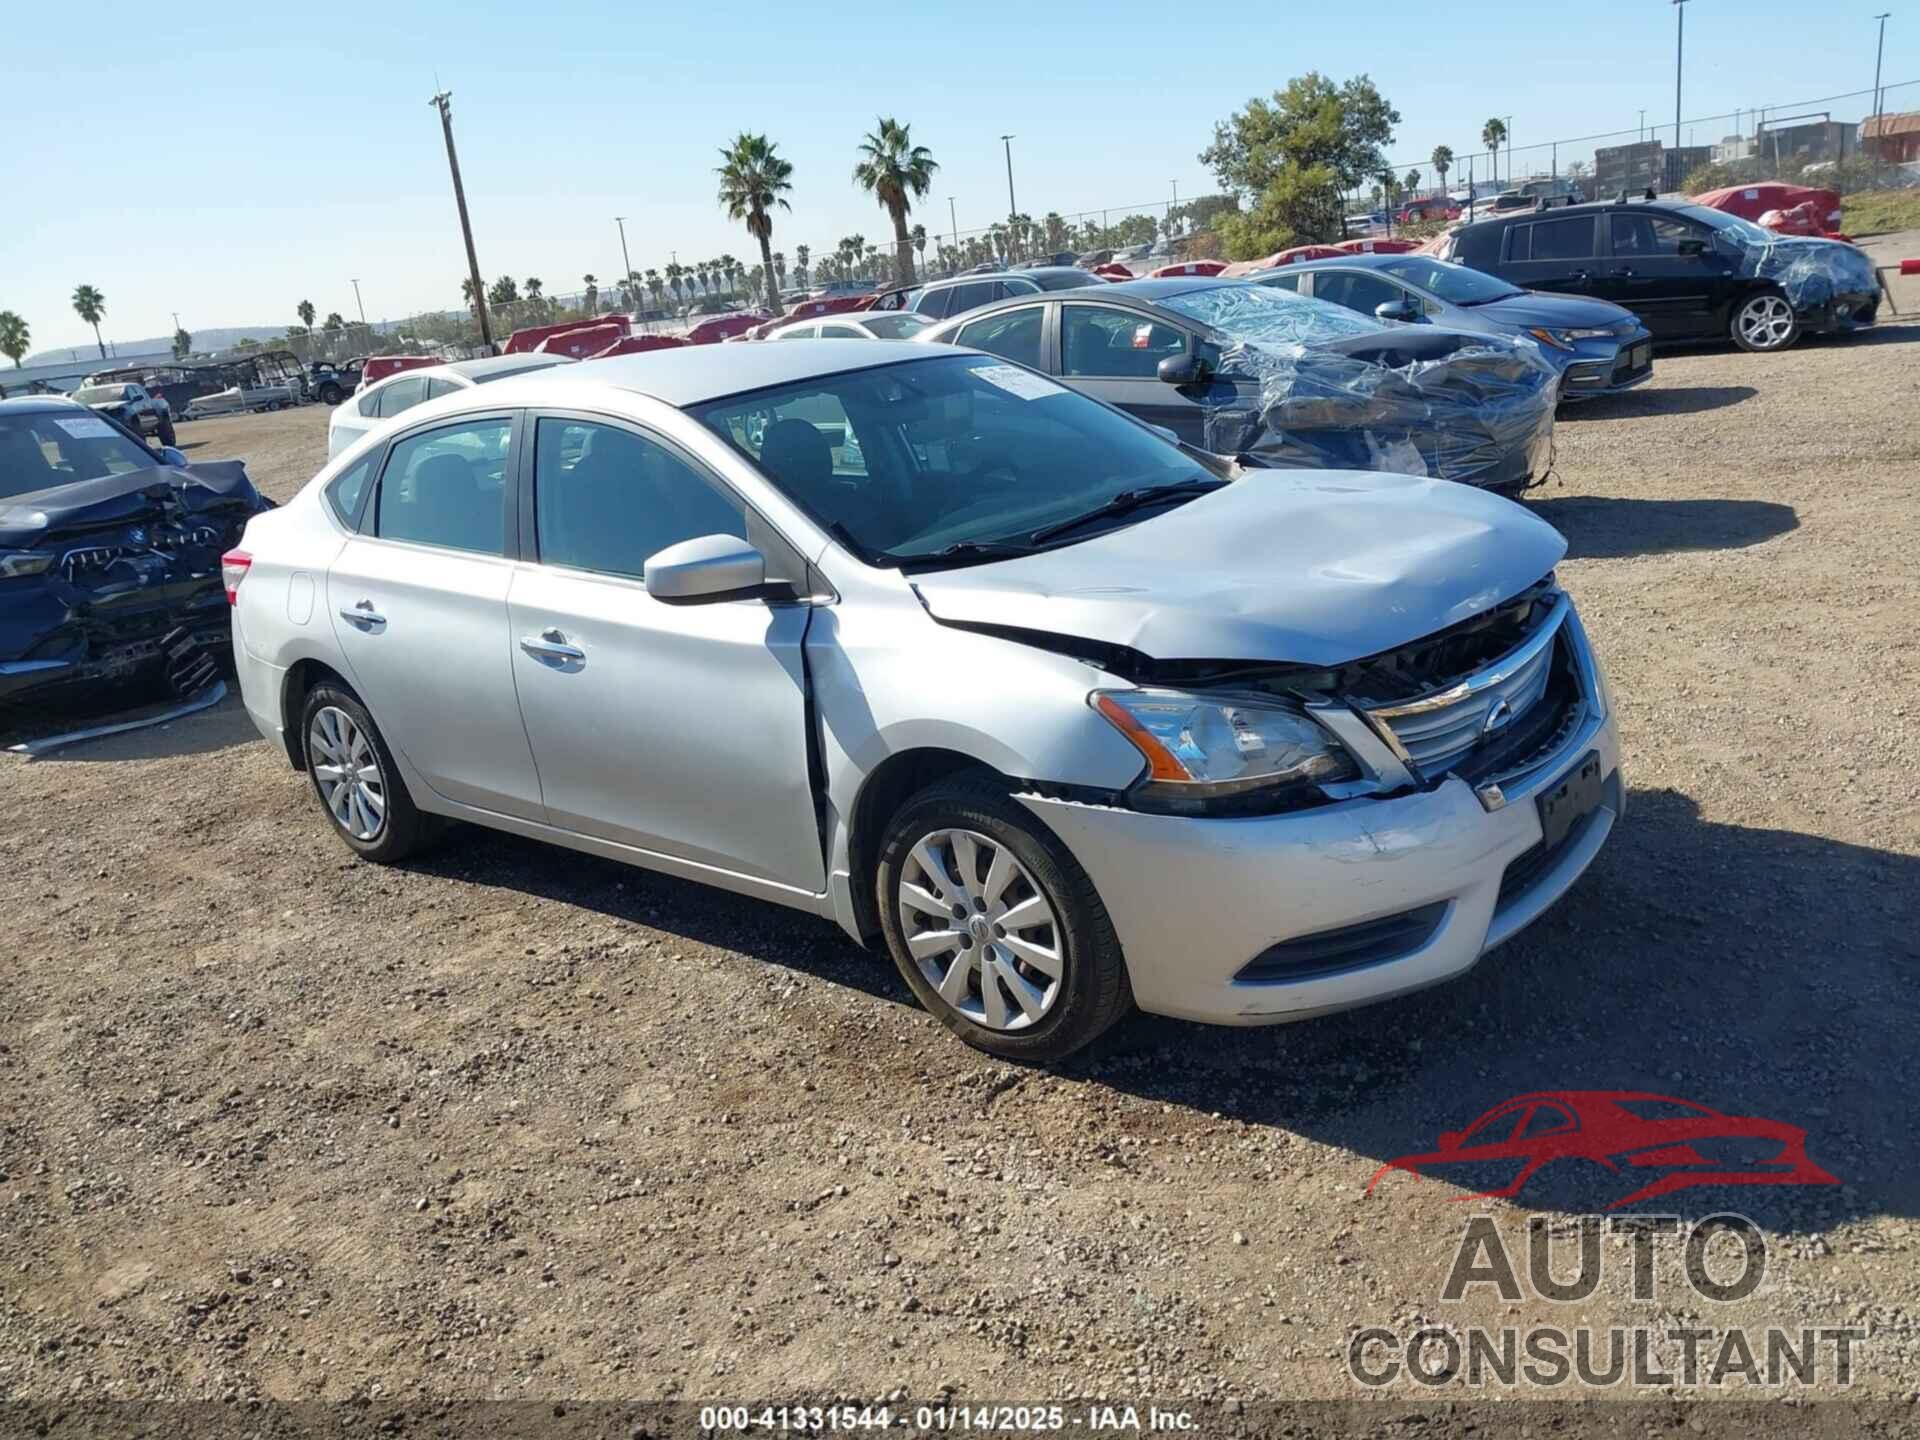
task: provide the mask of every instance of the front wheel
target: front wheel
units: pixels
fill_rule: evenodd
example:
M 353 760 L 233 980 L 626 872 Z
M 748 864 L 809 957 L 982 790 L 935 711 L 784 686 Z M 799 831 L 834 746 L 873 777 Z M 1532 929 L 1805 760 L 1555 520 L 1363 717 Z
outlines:
M 340 387 L 329 383 L 320 390 L 319 397 L 324 404 L 331 406 L 339 404 L 343 397 L 344 393 Z
M 159 420 L 157 428 L 157 437 L 163 446 L 172 447 L 176 444 L 176 432 L 171 418 L 163 415 Z
M 1793 344 L 1799 333 L 1799 322 L 1791 306 L 1783 296 L 1772 292 L 1763 292 L 1749 297 L 1736 308 L 1730 327 L 1731 337 L 1739 348 L 1751 352 L 1765 353 L 1783 350 Z
M 390 749 L 360 699 L 342 685 L 326 681 L 312 688 L 303 707 L 302 722 L 308 771 L 315 792 L 336 833 L 359 856 L 380 863 L 398 862 L 433 837 L 433 820 L 416 809 L 397 771 Z
M 1086 1046 L 1131 1011 L 1133 998 L 1116 934 L 1092 882 L 1068 850 L 1003 790 L 982 781 L 950 781 L 932 786 L 908 802 L 887 829 L 876 877 L 883 929 L 896 964 L 921 1003 L 964 1042 L 1005 1059 L 1044 1063 L 1057 1061 Z

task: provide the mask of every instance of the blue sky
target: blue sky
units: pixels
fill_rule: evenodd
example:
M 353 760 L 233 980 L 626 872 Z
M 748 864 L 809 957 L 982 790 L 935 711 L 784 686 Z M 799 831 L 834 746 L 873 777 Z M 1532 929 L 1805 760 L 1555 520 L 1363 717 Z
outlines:
M 9 221 L 0 237 L 0 304 L 27 317 L 37 349 L 92 341 L 69 305 L 73 286 L 91 282 L 107 295 L 110 339 L 216 325 L 293 323 L 299 299 L 353 316 L 351 277 L 360 277 L 369 319 L 457 305 L 464 265 L 438 124 L 427 102 L 437 82 L 453 91 L 457 135 L 483 272 L 540 276 L 554 294 L 622 269 L 613 215 L 624 214 L 636 269 L 731 253 L 751 263 L 753 242 L 714 205 L 715 150 L 741 128 L 767 132 L 796 167 L 793 213 L 778 216 L 775 248 L 829 248 L 845 233 L 886 236 L 886 216 L 848 183 L 856 143 L 878 113 L 902 118 L 942 164 L 924 219 L 944 232 L 951 195 L 963 231 L 1005 214 L 1006 178 L 999 135 L 1013 131 L 1015 194 L 1028 214 L 1120 207 L 1213 189 L 1197 158 L 1217 119 L 1304 70 L 1371 75 L 1402 114 L 1394 158 L 1417 163 L 1439 142 L 1466 153 L 1488 114 L 1512 115 L 1516 145 L 1653 123 L 1673 121 L 1674 13 L 1664 0 L 1554 6 L 1515 0 L 1189 9 L 1169 4 L 762 4 L 658 7 L 403 0 L 385 5 L 195 4 L 176 6 L 89 4 L 83 15 L 47 4 L 15 4 L 4 23 L 10 74 L 0 179 Z M 1690 118 L 1871 88 L 1876 5 L 1809 7 L 1804 0 L 1694 0 L 1687 8 L 1686 113 Z M 1888 21 L 1885 83 L 1920 80 L 1920 10 Z M 1888 108 L 1920 108 L 1920 85 L 1893 94 Z M 1866 105 L 1835 105 L 1835 118 L 1858 119 Z

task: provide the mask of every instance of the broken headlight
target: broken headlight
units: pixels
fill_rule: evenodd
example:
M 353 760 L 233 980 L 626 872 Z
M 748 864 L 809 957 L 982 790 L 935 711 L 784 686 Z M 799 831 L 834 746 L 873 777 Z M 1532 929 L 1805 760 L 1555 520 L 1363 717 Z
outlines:
M 1147 775 L 1129 794 L 1141 808 L 1186 813 L 1264 810 L 1300 798 L 1321 785 L 1358 777 L 1358 766 L 1337 741 L 1308 716 L 1275 703 L 1270 697 L 1195 694 L 1163 689 L 1093 691 L 1089 703 L 1140 751 L 1148 763 Z
M 0 578 L 18 578 L 41 574 L 51 567 L 55 558 L 51 553 L 29 550 L 0 551 Z

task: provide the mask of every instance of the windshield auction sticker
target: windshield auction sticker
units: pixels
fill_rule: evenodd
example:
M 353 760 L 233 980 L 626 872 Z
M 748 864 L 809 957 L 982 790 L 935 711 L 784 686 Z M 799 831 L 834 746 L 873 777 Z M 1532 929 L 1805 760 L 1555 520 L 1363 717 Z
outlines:
M 77 418 L 61 418 L 56 421 L 57 425 L 69 435 L 75 438 L 100 438 L 111 437 L 115 432 L 112 426 L 102 419 L 90 416 Z
M 1064 393 L 1063 388 L 1045 378 L 1014 366 L 1006 365 L 991 365 L 975 369 L 973 373 L 980 378 L 1015 396 L 1029 400 L 1041 399 Z

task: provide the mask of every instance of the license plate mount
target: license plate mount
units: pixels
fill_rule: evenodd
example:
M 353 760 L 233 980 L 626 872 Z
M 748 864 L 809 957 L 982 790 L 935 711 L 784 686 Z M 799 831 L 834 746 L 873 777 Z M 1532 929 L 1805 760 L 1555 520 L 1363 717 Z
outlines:
M 1542 844 L 1549 852 L 1561 845 L 1579 822 L 1600 805 L 1604 796 L 1604 786 L 1600 759 L 1597 752 L 1588 752 L 1569 772 L 1536 799 L 1542 831 Z
M 1636 371 L 1650 364 L 1650 343 L 1643 342 L 1632 347 L 1628 354 L 1629 369 Z

